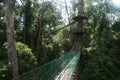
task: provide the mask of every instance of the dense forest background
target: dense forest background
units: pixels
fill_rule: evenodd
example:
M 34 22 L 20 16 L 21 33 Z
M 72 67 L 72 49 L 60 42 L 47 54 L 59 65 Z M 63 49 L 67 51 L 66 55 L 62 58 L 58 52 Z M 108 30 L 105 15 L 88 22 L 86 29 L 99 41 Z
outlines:
M 72 18 L 78 14 L 76 14 L 77 10 L 77 0 L 71 0 L 69 4 L 67 4 L 68 6 L 68 10 L 62 10 L 65 9 L 65 3 L 61 4 L 61 0 L 55 1 L 45 1 L 44 6 L 44 13 L 43 13 L 42 2 L 39 2 L 39 0 L 21 0 L 22 2 L 21 4 L 16 1 L 15 8 L 15 25 L 14 23 L 15 32 L 16 46 L 18 58 L 19 72 L 20 75 L 34 68 L 36 61 L 36 56 L 35 58 L 37 45 L 36 43 L 38 35 L 41 17 L 42 15 L 43 14 L 43 18 L 41 34 L 40 46 L 39 50 L 40 50 L 39 58 L 40 56 L 39 64 L 40 66 L 53 60 L 70 51 L 74 42 L 74 40 L 73 36 L 70 32 L 70 30 L 74 29 L 77 25 L 76 24 L 62 30 L 58 32 L 55 32 L 51 34 L 50 33 L 69 23 L 73 21 Z M 84 13 L 87 17 L 87 21 L 84 21 L 84 30 L 86 33 L 84 36 L 83 44 L 84 50 L 87 56 L 84 68 L 80 74 L 80 80 L 120 80 L 120 26 L 120 6 L 117 6 L 113 4 L 112 0 L 85 0 L 84 3 Z M 0 80 L 10 80 L 11 77 L 10 72 L 8 69 L 8 64 L 7 45 L 6 27 L 5 14 L 5 8 L 6 10 L 5 0 L 0 0 Z M 65 17 L 63 13 L 67 14 L 68 13 Z

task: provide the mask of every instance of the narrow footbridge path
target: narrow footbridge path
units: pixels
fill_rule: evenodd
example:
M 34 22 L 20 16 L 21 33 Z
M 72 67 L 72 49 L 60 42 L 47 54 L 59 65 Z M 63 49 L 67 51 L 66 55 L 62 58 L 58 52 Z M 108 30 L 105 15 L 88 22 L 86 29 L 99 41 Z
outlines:
M 73 78 L 74 72 L 76 68 L 78 61 L 78 60 L 80 56 L 80 54 L 75 52 L 76 51 L 71 51 L 73 52 L 69 52 L 62 56 L 52 61 L 51 62 L 44 65 L 38 68 L 38 79 L 41 80 L 72 80 Z M 35 74 L 34 72 L 36 71 L 32 70 L 20 76 L 20 80 L 35 80 Z

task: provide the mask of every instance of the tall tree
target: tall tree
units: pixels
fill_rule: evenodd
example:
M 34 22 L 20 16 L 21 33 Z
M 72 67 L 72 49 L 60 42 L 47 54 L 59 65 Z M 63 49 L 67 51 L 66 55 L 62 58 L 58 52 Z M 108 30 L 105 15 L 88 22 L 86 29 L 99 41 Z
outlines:
M 24 12 L 24 43 L 28 45 L 29 47 L 30 45 L 30 30 L 32 22 L 31 23 L 32 19 L 31 21 L 32 17 L 31 10 L 31 2 L 32 1 L 29 0 L 25 1 Z
M 86 61 L 86 65 L 84 70 L 82 74 L 80 79 L 83 80 L 92 80 L 90 79 L 99 80 L 110 80 L 108 79 L 114 80 L 118 80 L 120 79 L 119 74 L 120 71 L 118 70 L 120 66 L 119 63 L 119 42 L 117 41 L 118 39 L 119 38 L 115 37 L 115 34 L 113 34 L 118 32 L 114 29 L 120 30 L 113 24 L 116 24 L 112 18 L 114 13 L 111 14 L 112 8 L 114 8 L 110 6 L 113 6 L 109 4 L 110 0 L 92 0 L 90 1 L 86 0 L 86 10 L 88 14 L 88 23 L 86 27 L 86 29 L 88 32 L 87 37 L 89 37 L 89 40 L 86 41 L 89 42 L 89 45 L 86 45 L 88 53 L 88 59 Z M 111 29 L 114 28 L 113 30 Z M 119 26 L 118 24 L 117 26 Z
M 84 13 L 83 9 L 84 5 L 83 6 L 84 2 L 83 1 L 85 0 L 78 0 L 78 16 L 76 17 L 80 20 L 75 20 L 78 22 L 77 27 L 77 31 L 76 29 L 73 33 L 75 34 L 75 42 L 74 47 L 77 52 L 80 52 L 80 56 L 77 66 L 77 67 L 76 71 L 77 69 L 76 74 L 74 80 L 78 80 L 80 72 L 81 72 L 83 67 L 84 57 L 82 49 L 82 44 L 83 46 L 82 42 L 83 38 L 82 40 L 83 36 L 83 19 L 79 19 L 83 17 L 84 17 Z
M 9 70 L 11 70 L 11 75 L 12 73 L 13 79 L 11 80 L 19 80 L 18 67 L 17 56 L 15 43 L 14 32 L 14 23 L 15 9 L 15 0 L 7 0 L 6 5 L 7 3 L 6 14 L 6 21 L 7 31 L 7 35 L 8 49 L 8 54 L 9 66 Z

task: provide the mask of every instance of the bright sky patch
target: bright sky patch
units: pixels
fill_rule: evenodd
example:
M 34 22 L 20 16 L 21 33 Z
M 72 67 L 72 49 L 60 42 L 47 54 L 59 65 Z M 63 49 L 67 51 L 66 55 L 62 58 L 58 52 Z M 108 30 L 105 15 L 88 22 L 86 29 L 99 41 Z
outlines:
M 113 5 L 120 6 L 120 0 L 113 0 L 111 1 L 115 4 Z

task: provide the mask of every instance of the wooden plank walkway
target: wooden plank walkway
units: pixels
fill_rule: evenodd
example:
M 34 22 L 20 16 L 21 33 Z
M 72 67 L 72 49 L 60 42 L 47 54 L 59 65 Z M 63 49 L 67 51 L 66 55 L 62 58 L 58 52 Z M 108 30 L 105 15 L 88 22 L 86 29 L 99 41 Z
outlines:
M 75 72 L 76 66 L 78 62 L 79 56 L 79 54 L 78 54 L 74 57 L 73 58 L 69 63 L 63 71 L 62 69 L 62 72 L 58 75 L 57 76 L 55 79 L 56 80 L 73 80 L 73 76 Z

